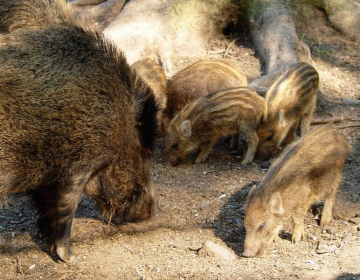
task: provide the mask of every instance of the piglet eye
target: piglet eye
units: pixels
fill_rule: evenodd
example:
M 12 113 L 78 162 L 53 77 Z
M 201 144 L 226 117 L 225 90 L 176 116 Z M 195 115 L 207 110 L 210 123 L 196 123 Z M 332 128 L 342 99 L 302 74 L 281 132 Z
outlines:
M 259 232 L 260 232 L 265 228 L 266 224 L 265 222 L 261 224 L 260 224 L 257 230 Z
M 174 143 L 171 147 L 173 147 L 171 148 L 175 150 L 178 149 L 179 145 L 178 143 Z
M 273 134 L 269 135 L 266 139 L 266 141 L 271 141 L 273 139 L 274 135 L 275 134 Z

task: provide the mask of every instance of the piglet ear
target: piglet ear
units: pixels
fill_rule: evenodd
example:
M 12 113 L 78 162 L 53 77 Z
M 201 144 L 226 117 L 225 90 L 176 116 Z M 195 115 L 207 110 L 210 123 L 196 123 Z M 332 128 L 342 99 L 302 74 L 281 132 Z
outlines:
M 189 138 L 191 137 L 192 133 L 192 129 L 190 120 L 186 120 L 182 122 L 180 126 L 180 130 L 183 136 Z
M 256 187 L 255 183 L 250 190 L 248 194 L 248 199 L 252 196 L 256 188 Z
M 284 214 L 284 210 L 283 208 L 281 196 L 279 192 L 276 192 L 271 195 L 271 197 L 269 203 L 270 210 L 273 214 L 280 215 Z
M 255 183 L 250 190 L 247 196 L 247 199 L 245 204 L 242 208 L 245 212 L 246 210 L 248 205 L 250 200 L 251 200 L 253 195 L 256 188 L 256 187 Z
M 286 126 L 286 122 L 284 114 L 285 114 L 284 109 L 281 109 L 279 113 L 279 125 L 284 128 Z

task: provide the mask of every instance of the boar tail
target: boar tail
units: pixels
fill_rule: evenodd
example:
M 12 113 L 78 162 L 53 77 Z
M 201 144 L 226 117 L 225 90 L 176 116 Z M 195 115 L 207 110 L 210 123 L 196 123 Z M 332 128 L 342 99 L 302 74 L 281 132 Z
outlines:
M 150 87 L 145 84 L 140 77 L 136 79 L 135 93 L 137 100 L 137 115 L 136 113 L 138 127 L 139 137 L 142 147 L 153 151 L 154 141 L 158 134 L 159 128 L 159 124 L 157 120 L 157 115 L 159 110 L 159 106 L 156 101 L 154 94 Z

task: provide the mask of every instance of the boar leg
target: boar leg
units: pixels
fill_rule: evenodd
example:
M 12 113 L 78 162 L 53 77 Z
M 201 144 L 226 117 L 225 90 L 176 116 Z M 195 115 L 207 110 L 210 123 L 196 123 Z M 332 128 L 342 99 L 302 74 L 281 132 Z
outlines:
M 301 127 L 300 131 L 302 137 L 303 136 L 309 132 L 314 110 L 316 105 L 316 98 L 313 98 L 313 99 L 310 105 L 309 106 L 307 111 L 303 114 L 301 122 Z M 316 97 L 316 94 L 315 95 Z
M 320 226 L 323 226 L 330 225 L 330 224 L 332 220 L 332 215 L 333 207 L 335 199 L 335 195 L 330 195 L 326 197 L 324 202 L 324 206 L 320 222 Z
M 214 145 L 217 139 L 218 138 L 214 138 L 200 144 L 200 150 L 198 155 L 195 161 L 196 164 L 201 163 L 205 161 L 207 157 L 209 152 Z
M 294 244 L 298 244 L 301 240 L 304 235 L 304 220 L 306 212 L 303 207 L 299 207 L 294 211 L 293 216 L 293 220 L 294 226 L 293 224 L 292 243 Z
M 292 143 L 297 137 L 297 131 L 298 123 L 294 123 L 290 128 L 286 136 L 285 142 L 285 146 L 286 146 Z
M 329 190 L 328 194 L 325 197 L 324 205 L 322 213 L 320 222 L 320 226 L 325 226 L 330 224 L 332 220 L 333 207 L 335 202 L 336 197 L 336 193 L 341 180 L 342 174 L 342 173 L 337 170 L 332 170 L 332 172 L 329 172 L 327 176 L 328 177 L 327 179 L 322 181 L 324 184 L 328 184 L 325 187 Z
M 72 263 L 76 261 L 76 259 L 72 254 L 70 248 L 70 235 L 73 218 L 82 194 L 84 186 L 76 184 L 72 185 L 65 185 L 65 183 L 58 183 L 51 186 L 45 185 L 41 187 L 35 192 L 34 197 L 39 209 L 39 218 L 38 223 L 39 227 L 44 234 L 50 237 L 53 243 L 52 246 L 52 250 L 56 250 L 58 257 L 63 261 Z
M 246 142 L 248 143 L 248 148 L 244 159 L 241 163 L 242 165 L 246 165 L 252 162 L 254 158 L 257 148 L 259 140 L 254 128 L 254 130 L 245 134 L 246 138 Z
M 240 140 L 239 134 L 236 134 L 231 136 L 230 145 L 229 149 L 232 150 L 237 150 L 239 146 L 239 138 Z

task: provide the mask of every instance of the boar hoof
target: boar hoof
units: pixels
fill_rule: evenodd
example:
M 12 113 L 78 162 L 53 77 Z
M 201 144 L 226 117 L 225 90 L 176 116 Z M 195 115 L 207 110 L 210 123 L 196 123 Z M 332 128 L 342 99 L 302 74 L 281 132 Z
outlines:
M 197 159 L 196 157 L 195 164 L 199 164 L 204 162 L 206 160 L 206 156 L 205 158 L 199 157 L 201 158 L 198 157 Z
M 331 215 L 324 215 L 324 211 L 323 213 L 320 221 L 320 226 L 323 227 L 329 225 L 330 225 L 330 224 L 332 220 L 332 219 Z
M 247 249 L 246 248 L 242 254 L 242 257 L 245 257 L 250 258 L 255 257 L 256 253 L 254 251 Z
M 57 247 L 56 252 L 59 258 L 64 262 L 69 265 L 75 265 L 78 261 L 78 260 L 71 252 L 70 253 L 68 248 L 62 246 L 58 246 L 60 247 Z
M 299 244 L 301 240 L 301 235 L 299 236 L 292 236 L 292 244 Z

